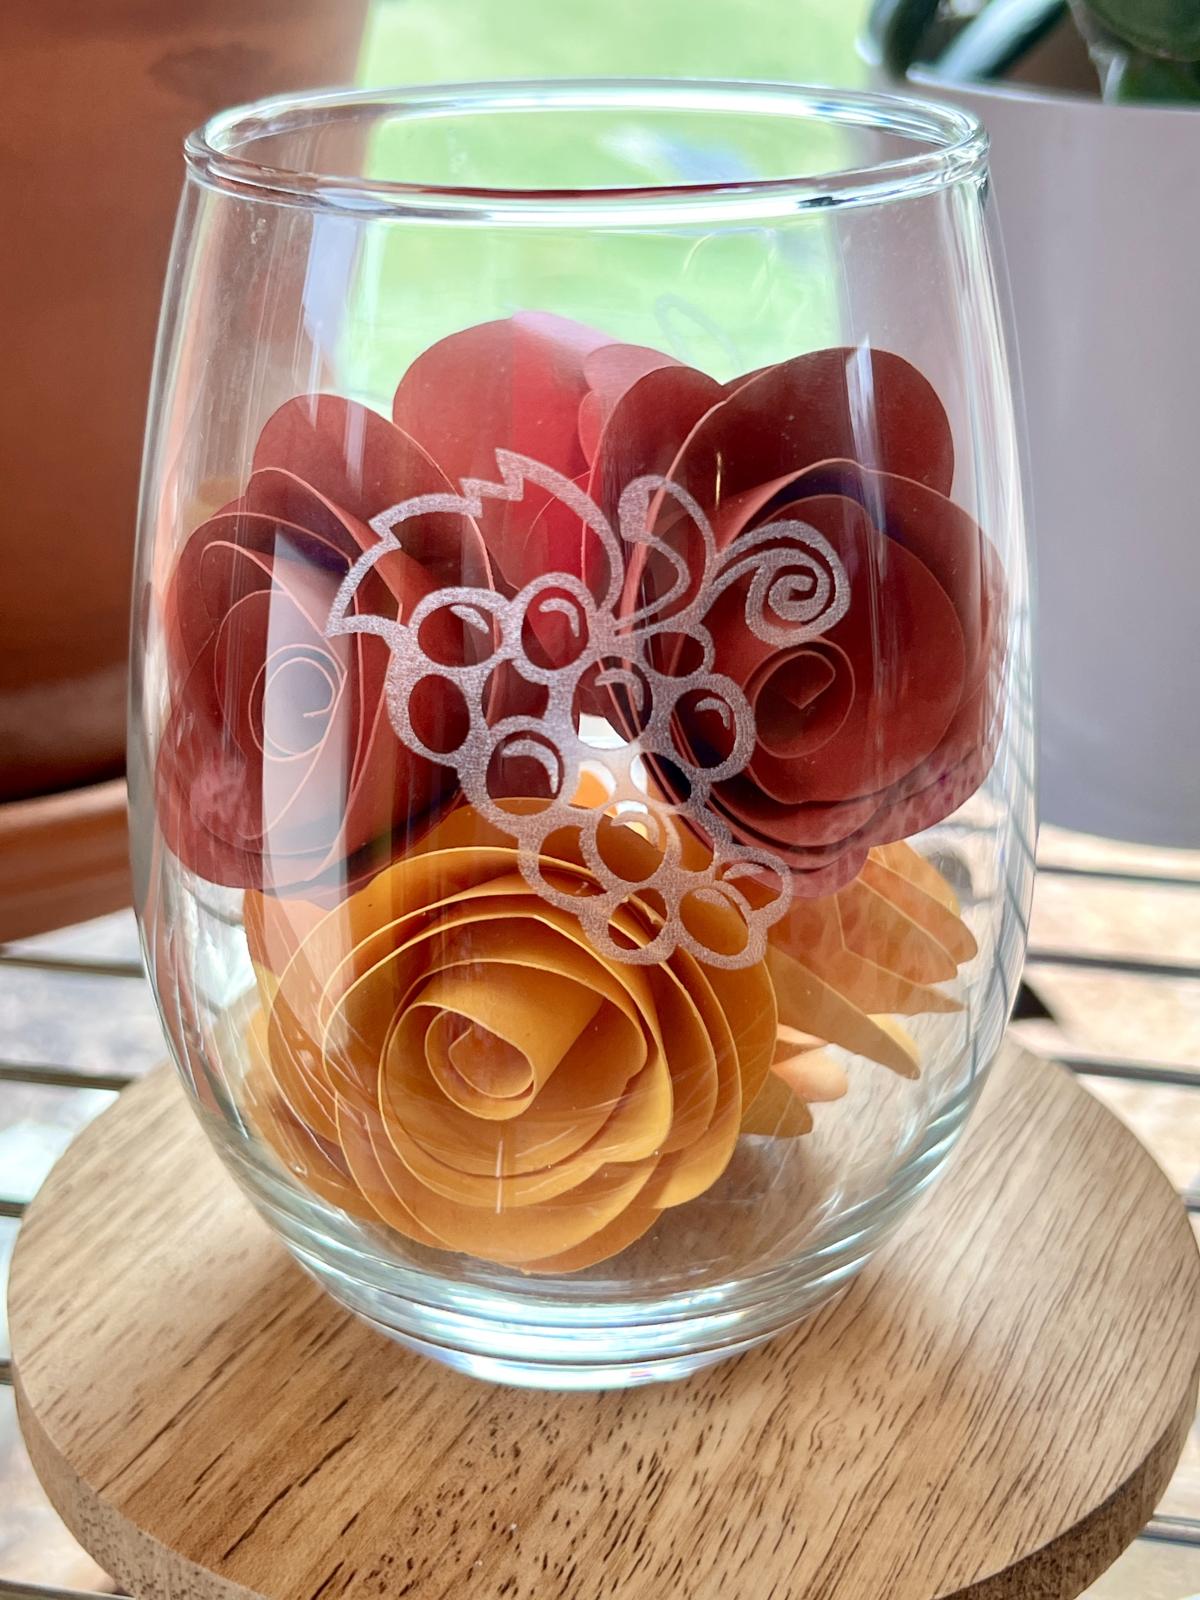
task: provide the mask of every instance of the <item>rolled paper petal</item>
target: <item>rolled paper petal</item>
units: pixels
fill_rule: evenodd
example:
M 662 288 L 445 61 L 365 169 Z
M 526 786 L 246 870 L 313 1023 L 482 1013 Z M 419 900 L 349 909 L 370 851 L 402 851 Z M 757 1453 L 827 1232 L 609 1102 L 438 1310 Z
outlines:
M 726 386 L 726 398 L 697 425 L 685 443 L 672 476 L 703 505 L 710 505 L 807 465 L 837 457 L 924 483 L 942 495 L 949 495 L 954 471 L 953 441 L 946 412 L 931 384 L 911 363 L 885 350 L 857 347 L 820 350 L 786 360 Z
M 742 1133 L 794 1138 L 812 1131 L 814 1120 L 810 1108 L 813 1104 L 838 1100 L 847 1093 L 848 1083 L 844 1068 L 822 1048 L 820 1040 L 781 1023 L 771 1070 L 760 1094 L 743 1118 Z
M 855 1054 L 873 1059 L 905 1078 L 916 1078 L 919 1074 L 919 1053 L 914 1042 L 900 1025 L 887 1017 L 865 1013 L 834 986 L 777 947 L 772 947 L 767 958 L 778 996 L 780 1019 L 788 1026 L 806 1031 L 818 1029 L 820 1036 Z
M 738 970 L 710 969 L 682 950 L 657 966 L 638 967 L 598 955 L 572 916 L 541 900 L 524 881 L 513 841 L 462 805 L 435 827 L 418 848 L 326 915 L 248 896 L 247 926 L 254 959 L 281 963 L 277 987 L 260 979 L 263 1011 L 255 1023 L 249 1113 L 284 1165 L 331 1200 L 351 1183 L 361 1207 L 411 1239 L 529 1270 L 574 1270 L 632 1242 L 665 1210 L 700 1195 L 717 1180 L 730 1158 L 744 1114 L 767 1078 L 776 1047 L 776 1001 L 764 962 Z M 542 873 L 575 894 L 597 887 L 577 841 L 565 833 Z M 646 945 L 658 933 L 659 912 L 634 889 L 612 919 L 622 938 Z M 605 856 L 634 878 L 647 846 L 631 829 L 613 822 L 606 830 Z M 737 918 L 733 908 L 713 903 L 702 914 L 717 923 Z
M 269 419 L 256 446 L 254 470 L 239 501 L 205 521 L 184 544 L 163 600 L 171 706 L 158 754 L 156 784 L 160 821 L 169 846 L 191 870 L 222 884 L 284 891 L 357 882 L 430 824 L 452 792 L 449 770 L 402 745 L 391 728 L 386 693 L 390 662 L 386 642 L 369 631 L 327 636 L 328 619 L 344 577 L 366 552 L 381 549 L 369 519 L 412 495 L 446 494 L 453 485 L 423 449 L 383 417 L 337 397 L 314 395 L 290 400 Z M 402 620 L 441 586 L 490 583 L 490 568 L 478 529 L 468 517 L 440 512 L 409 520 L 402 548 L 386 549 L 362 572 L 350 603 L 350 616 Z M 447 606 L 428 619 L 427 646 L 443 663 L 472 662 L 481 648 L 476 633 Z M 452 748 L 454 706 L 443 697 L 426 707 L 429 748 Z M 497 684 L 495 714 L 505 714 L 510 685 Z
M 812 1133 L 815 1123 L 808 1099 L 801 1091 L 800 1083 L 786 1073 L 778 1073 L 772 1070 L 754 1103 L 743 1118 L 742 1133 L 775 1138 L 796 1138 Z
M 773 925 L 768 959 L 779 1003 L 781 1049 L 787 1043 L 790 1057 L 822 1040 L 876 1060 L 905 1077 L 915 1076 L 920 1066 L 916 1046 L 894 1017 L 961 1010 L 960 1002 L 934 986 L 952 978 L 977 952 L 976 940 L 959 917 L 955 896 L 935 868 L 905 844 L 896 844 L 871 853 L 858 879 L 829 899 L 794 901 L 784 918 Z
M 613 342 L 609 336 L 571 320 L 542 312 L 523 313 L 471 327 L 440 340 L 416 358 L 400 382 L 393 401 L 393 419 L 398 428 L 420 442 L 454 483 L 467 479 L 496 480 L 496 449 L 502 448 L 533 459 L 572 480 L 586 474 L 587 463 L 580 440 L 580 407 L 590 392 L 584 369 L 587 357 Z M 481 523 L 488 549 L 510 591 L 516 591 L 540 571 L 552 570 L 579 573 L 583 562 L 583 530 L 577 519 L 563 523 L 563 543 L 554 550 L 552 567 L 538 566 L 525 548 L 531 528 L 551 498 L 531 483 L 519 502 L 489 502 Z
M 629 548 L 622 608 L 630 629 L 652 622 L 651 661 L 657 671 L 681 675 L 703 644 L 694 629 L 670 630 L 671 615 L 700 606 L 718 670 L 744 689 L 756 715 L 756 746 L 747 767 L 714 786 L 711 807 L 737 843 L 779 852 L 802 896 L 827 896 L 858 876 L 870 848 L 928 828 L 966 800 L 989 771 L 998 734 L 1005 600 L 1000 561 L 976 525 L 948 499 L 954 471 L 953 441 L 945 411 L 928 381 L 902 357 L 869 348 L 824 350 L 779 363 L 722 386 L 689 368 L 613 346 L 590 355 L 584 368 L 604 373 L 608 389 L 581 404 L 581 433 L 592 458 L 588 492 L 611 519 L 629 482 L 645 473 L 670 481 L 653 502 L 648 536 Z M 825 626 L 798 625 L 795 645 L 779 641 L 784 614 L 760 630 L 751 599 L 762 563 L 770 562 L 786 606 L 801 597 L 820 559 L 801 537 L 805 528 L 819 534 L 844 575 L 851 602 Z M 686 699 L 677 710 L 676 742 L 686 759 L 701 763 L 712 742 Z M 657 784 L 674 804 L 687 797 L 670 762 L 648 758 Z M 638 733 L 639 718 L 617 702 L 610 710 L 628 737 Z M 712 604 L 703 607 L 712 549 L 721 559 Z
M 883 894 L 865 884 L 861 877 L 839 892 L 837 898 L 841 938 L 845 948 L 863 958 L 872 960 L 911 983 L 926 986 L 947 981 L 956 971 L 955 962 L 943 944 L 920 922 L 904 914 L 887 900 Z
M 827 1041 L 914 1077 L 919 1065 L 915 1044 L 889 1014 L 956 1010 L 954 1000 L 921 979 L 958 970 L 947 945 L 964 954 L 973 944 L 950 908 L 954 897 L 933 868 L 903 846 L 870 863 L 875 881 L 818 902 L 796 901 L 776 927 L 766 962 L 742 969 L 711 968 L 682 950 L 655 967 L 638 967 L 598 955 L 573 917 L 530 891 L 509 837 L 462 804 L 442 819 L 417 849 L 330 912 L 310 903 L 248 893 L 245 925 L 262 1001 L 249 1031 L 248 1113 L 283 1164 L 318 1194 L 355 1216 L 378 1219 L 412 1240 L 535 1272 L 568 1272 L 603 1260 L 647 1232 L 662 1212 L 702 1195 L 721 1176 L 741 1132 L 792 1138 L 812 1129 L 810 1105 L 845 1093 L 845 1070 L 820 1047 Z M 662 913 L 636 890 L 648 846 L 632 828 L 614 822 L 605 830 L 604 853 L 632 884 L 613 924 L 631 944 L 653 941 Z M 561 829 L 540 870 L 568 894 L 596 891 L 578 836 Z M 736 919 L 732 908 L 713 900 L 697 909 L 703 923 Z M 846 919 L 868 955 L 851 948 L 843 932 Z M 721 946 L 717 931 L 699 928 L 707 948 Z
M 660 1201 L 665 1178 L 655 1172 L 623 1212 L 580 1244 L 555 1255 L 524 1263 L 523 1270 L 531 1274 L 561 1274 L 577 1272 L 611 1258 L 646 1233 L 658 1219 L 663 1208 Z
M 340 518 L 362 533 L 354 557 L 378 538 L 366 528 L 372 518 L 406 499 L 418 496 L 460 492 L 457 478 L 412 436 L 369 408 L 331 394 L 297 396 L 280 407 L 265 424 L 254 451 L 252 483 L 270 468 L 298 479 L 333 507 Z M 491 574 L 489 556 L 477 526 L 469 518 L 437 512 L 405 522 L 404 551 L 426 573 L 430 588 L 458 585 L 488 586 Z M 375 569 L 387 579 L 389 556 Z M 404 585 L 389 585 L 400 599 Z
M 629 483 L 644 475 L 669 476 L 691 431 L 722 399 L 723 389 L 715 380 L 687 366 L 663 366 L 646 371 L 612 406 L 590 457 L 589 494 L 611 520 L 615 517 L 620 497 Z M 637 593 L 631 590 L 631 604 Z
M 647 374 L 667 368 L 685 372 L 684 365 L 671 356 L 647 347 L 613 343 L 598 347 L 584 357 L 583 372 L 588 391 L 580 403 L 579 420 L 579 439 L 584 455 L 590 463 L 594 458 L 603 432 L 614 410 L 633 386 Z
M 265 1022 L 261 1012 L 253 1018 L 247 1030 L 246 1041 L 249 1062 L 244 1090 L 248 1115 L 286 1165 L 310 1191 L 350 1215 L 365 1221 L 376 1221 L 376 1212 L 367 1204 L 351 1174 L 339 1144 L 322 1138 L 297 1116 L 277 1092 L 266 1064 Z
M 960 902 L 950 883 L 931 862 L 906 843 L 898 842 L 875 849 L 874 860 L 914 885 L 957 917 L 961 909 Z
M 833 1101 L 841 1098 L 847 1093 L 848 1083 L 844 1068 L 830 1056 L 817 1039 L 781 1024 L 779 1028 L 776 1052 L 771 1071 L 792 1087 L 793 1092 L 810 1104 Z
M 977 945 L 969 930 L 954 911 L 944 905 L 942 900 L 906 875 L 879 859 L 869 859 L 860 879 L 863 886 L 874 891 L 889 902 L 895 910 L 907 917 L 927 932 L 945 948 L 952 962 L 957 966 L 971 960 L 977 952 Z

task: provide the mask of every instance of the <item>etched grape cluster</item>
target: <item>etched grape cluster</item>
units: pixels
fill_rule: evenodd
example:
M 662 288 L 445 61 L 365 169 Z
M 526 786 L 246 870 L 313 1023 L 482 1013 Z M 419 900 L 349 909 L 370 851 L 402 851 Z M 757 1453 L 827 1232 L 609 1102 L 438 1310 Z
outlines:
M 746 624 L 766 643 L 794 645 L 827 630 L 846 611 L 849 595 L 844 569 L 827 541 L 807 524 L 775 521 L 722 555 L 700 505 L 670 480 L 650 475 L 633 480 L 620 497 L 615 528 L 577 484 L 529 458 L 497 450 L 500 481 L 464 480 L 461 495 L 426 495 L 402 502 L 371 521 L 379 540 L 348 572 L 330 614 L 326 635 L 367 631 L 385 638 L 391 651 L 386 692 L 390 723 L 406 748 L 455 770 L 465 798 L 489 822 L 515 840 L 523 879 L 549 903 L 576 917 L 593 948 L 609 959 L 646 966 L 684 950 L 710 965 L 739 968 L 763 958 L 768 928 L 785 912 L 791 893 L 789 871 L 772 852 L 739 846 L 710 802 L 713 787 L 745 770 L 755 747 L 753 710 L 739 684 L 715 670 L 715 648 L 703 616 L 729 585 L 746 582 Z M 511 598 L 483 587 L 449 586 L 424 597 L 407 620 L 353 612 L 353 599 L 365 573 L 387 552 L 403 548 L 403 525 L 415 516 L 442 513 L 479 517 L 486 499 L 520 501 L 530 483 L 556 498 L 592 533 L 607 563 L 607 582 L 599 599 L 581 578 L 561 571 L 535 577 Z M 671 575 L 662 594 L 639 610 L 622 601 L 629 558 L 641 546 Z M 746 939 L 737 950 L 715 949 L 698 936 L 693 906 L 706 903 L 737 911 Z M 699 572 L 653 530 L 668 499 L 695 526 L 704 552 Z M 613 825 L 631 827 L 655 848 L 639 852 L 649 870 L 635 882 L 615 869 L 604 846 Z M 516 673 L 538 698 L 536 713 L 497 713 L 497 686 L 504 671 Z M 592 880 L 586 893 L 559 866 L 551 840 L 570 829 Z M 634 899 L 656 909 L 654 937 L 639 945 L 622 932 L 621 908 Z M 440 660 L 436 645 L 450 620 L 473 641 L 468 662 Z M 702 763 L 678 734 L 683 710 L 712 730 Z M 536 775 L 536 805 L 514 806 L 510 776 L 515 768 Z M 666 636 L 687 642 L 686 671 L 659 670 Z M 454 711 L 425 727 L 418 709 L 431 703 Z M 580 710 L 599 703 L 614 708 L 605 719 Z M 538 647 L 551 628 L 557 643 L 552 653 Z M 654 779 L 669 770 L 669 787 Z

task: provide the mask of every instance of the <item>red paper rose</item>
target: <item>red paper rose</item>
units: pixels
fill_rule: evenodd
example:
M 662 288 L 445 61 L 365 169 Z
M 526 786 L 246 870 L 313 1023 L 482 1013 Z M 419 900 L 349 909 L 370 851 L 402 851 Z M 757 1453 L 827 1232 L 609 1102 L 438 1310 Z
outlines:
M 380 619 L 404 622 L 437 588 L 468 587 L 510 598 L 540 580 L 523 645 L 533 671 L 569 665 L 579 649 L 578 602 L 545 589 L 545 574 L 567 573 L 639 636 L 640 660 L 661 682 L 696 675 L 697 690 L 670 695 L 672 730 L 645 752 L 658 795 L 685 810 L 697 772 L 716 769 L 696 832 L 783 858 L 801 894 L 827 894 L 856 875 L 871 845 L 906 837 L 947 816 L 981 783 L 993 758 L 1003 649 L 1003 584 L 996 555 L 973 522 L 949 500 L 954 457 L 948 419 L 930 384 L 901 357 L 867 349 L 818 351 L 723 384 L 666 356 L 544 313 L 523 313 L 444 338 L 414 361 L 395 394 L 392 422 L 335 397 L 306 397 L 284 406 L 265 428 L 244 495 L 200 527 L 185 546 L 165 600 L 172 712 L 159 756 L 159 804 L 167 840 L 190 867 L 224 883 L 280 888 L 342 878 L 388 859 L 453 799 L 458 704 L 433 677 L 404 692 L 415 740 L 399 738 Z M 448 668 L 485 660 L 497 641 L 484 642 L 452 596 L 421 623 L 420 653 Z M 505 476 L 499 452 L 536 462 L 578 487 L 621 535 L 601 542 L 563 495 L 525 477 L 519 493 L 476 492 Z M 580 685 L 578 709 L 605 714 L 630 739 L 645 731 L 645 709 L 606 671 Z M 539 696 L 512 662 L 485 690 L 490 724 L 517 710 L 536 721 Z M 749 760 L 731 761 L 730 706 L 702 688 L 701 676 L 736 685 L 754 718 Z M 404 503 L 403 540 L 381 556 L 379 515 Z M 344 577 L 373 548 L 335 632 L 327 626 Z M 627 489 L 650 479 L 639 528 L 630 527 Z M 457 510 L 411 511 L 421 495 L 458 497 Z M 523 793 L 515 761 L 499 792 Z
M 190 535 L 163 598 L 171 710 L 156 764 L 158 809 L 166 842 L 190 869 L 221 884 L 285 889 L 358 876 L 424 827 L 451 794 L 452 774 L 402 747 L 389 724 L 385 692 L 389 658 L 385 642 L 367 633 L 326 638 L 329 609 L 352 564 L 379 541 L 368 520 L 406 496 L 448 492 L 453 486 L 425 450 L 374 412 L 334 396 L 307 396 L 288 402 L 269 420 L 258 442 L 245 492 Z M 354 609 L 404 618 L 429 592 L 449 584 L 489 584 L 489 565 L 478 531 L 463 517 L 433 514 L 410 522 L 404 548 L 382 556 L 357 586 Z M 432 645 L 445 660 L 467 660 L 474 643 L 463 625 L 447 610 L 434 619 Z M 453 708 L 433 702 L 425 710 L 428 744 L 453 745 Z
M 695 640 L 671 628 L 671 618 L 693 603 L 707 567 L 701 530 L 686 508 L 688 496 L 711 528 L 722 573 L 744 566 L 743 578 L 722 588 L 703 618 L 714 647 L 711 668 L 741 686 L 754 711 L 756 735 L 752 758 L 740 773 L 714 785 L 710 806 L 736 843 L 775 851 L 789 864 L 799 893 L 826 895 L 856 875 L 870 846 L 910 836 L 947 816 L 979 786 L 991 765 L 999 723 L 999 681 L 1004 649 L 1004 585 L 996 553 L 972 520 L 948 499 L 955 465 L 949 422 L 932 385 L 902 357 L 867 349 L 828 349 L 788 360 L 724 385 L 660 352 L 622 345 L 559 318 L 529 316 L 464 331 L 427 351 L 400 385 L 395 416 L 412 427 L 427 426 L 429 394 L 447 394 L 478 372 L 479 414 L 446 406 L 439 415 L 436 453 L 458 473 L 494 478 L 494 444 L 527 454 L 577 482 L 616 525 L 623 491 L 646 474 L 669 480 L 650 512 L 649 542 L 629 546 L 621 605 L 626 618 L 650 619 L 659 633 L 651 658 L 661 673 L 685 675 L 693 663 Z M 598 597 L 607 583 L 607 557 L 562 504 L 528 496 L 482 521 L 485 539 L 510 590 L 549 570 L 583 577 Z M 732 733 L 712 699 L 696 693 L 678 700 L 674 737 L 681 756 L 694 767 L 720 764 Z M 808 599 L 839 571 L 846 603 L 814 625 Z M 667 799 L 687 802 L 673 762 L 650 762 Z M 629 736 L 638 733 L 638 708 L 618 699 L 606 708 Z M 796 525 L 819 534 L 824 556 L 806 544 Z M 750 622 L 756 611 L 768 625 L 766 639 Z M 682 567 L 691 585 L 670 593 Z
M 613 403 L 593 457 L 591 480 L 605 499 L 631 474 L 662 471 L 708 518 L 724 568 L 753 552 L 745 578 L 721 592 L 704 619 L 715 646 L 713 667 L 741 685 L 755 714 L 755 749 L 743 772 L 715 786 L 710 804 L 738 843 L 770 848 L 787 861 L 799 893 L 828 894 L 858 874 L 869 848 L 922 831 L 955 810 L 983 781 L 993 758 L 1003 649 L 1003 583 L 996 555 L 977 527 L 950 499 L 954 450 L 946 414 L 931 386 L 910 364 L 887 352 L 831 349 L 796 358 L 727 385 L 704 403 L 694 376 L 665 368 L 641 378 Z M 701 708 L 681 701 L 676 741 L 694 763 L 720 759 L 722 731 Z M 651 609 L 673 575 L 669 564 L 650 548 L 631 563 L 624 596 L 627 608 Z M 661 505 L 653 530 L 668 548 L 694 558 L 698 529 L 670 494 Z M 673 671 L 687 643 L 667 633 L 657 654 L 659 669 Z M 817 583 L 829 585 L 828 624 L 810 620 Z M 829 566 L 841 567 L 842 605 L 834 606 Z M 821 536 L 827 555 L 803 547 L 806 527 Z M 675 793 L 668 764 L 658 772 L 667 793 Z M 755 586 L 759 567 L 770 580 Z
M 497 449 L 531 458 L 590 491 L 592 457 L 608 411 L 646 374 L 667 366 L 719 393 L 719 386 L 658 351 L 619 343 L 587 326 L 548 313 L 528 312 L 465 329 L 436 343 L 416 359 L 401 379 L 392 407 L 395 425 L 419 439 L 448 475 L 457 481 L 497 479 Z M 555 570 L 580 575 L 586 566 L 599 594 L 607 577 L 598 550 L 588 546 L 577 520 L 548 493 L 529 483 L 519 501 L 485 503 L 479 522 L 499 586 L 512 594 L 539 575 Z
M 287 403 L 269 420 L 257 444 L 246 490 L 188 537 L 163 599 L 171 708 L 156 764 L 158 808 L 166 842 L 191 870 L 220 883 L 282 890 L 357 877 L 392 858 L 455 797 L 454 773 L 398 742 L 386 709 L 388 645 L 372 632 L 327 634 L 327 622 L 341 583 L 357 560 L 380 543 L 370 519 L 414 496 L 458 494 L 464 477 L 497 478 L 496 448 L 524 450 L 575 475 L 586 468 L 577 437 L 584 353 L 611 340 L 564 319 L 533 313 L 475 327 L 435 346 L 411 366 L 396 397 L 395 422 L 333 395 L 303 396 Z M 446 587 L 520 588 L 525 537 L 550 498 L 533 487 L 520 505 L 487 504 L 487 528 L 462 515 L 433 513 L 405 521 L 404 548 L 381 556 L 356 587 L 349 615 L 405 620 L 428 593 Z M 462 664 L 488 654 L 483 640 L 447 606 L 423 630 L 422 645 L 441 664 Z M 426 746 L 454 750 L 458 707 L 431 683 L 417 706 Z M 513 673 L 489 686 L 489 715 L 537 711 L 537 692 Z M 551 607 L 537 622 L 548 652 L 564 647 L 563 620 Z M 515 762 L 504 787 L 519 787 L 521 767 Z

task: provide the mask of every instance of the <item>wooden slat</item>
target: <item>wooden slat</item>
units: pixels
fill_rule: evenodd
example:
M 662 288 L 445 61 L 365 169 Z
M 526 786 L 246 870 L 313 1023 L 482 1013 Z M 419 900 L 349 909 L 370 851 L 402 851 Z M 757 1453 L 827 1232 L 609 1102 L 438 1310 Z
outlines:
M 62 793 L 0 805 L 0 940 L 20 939 L 104 915 L 131 903 L 125 780 L 121 778 Z

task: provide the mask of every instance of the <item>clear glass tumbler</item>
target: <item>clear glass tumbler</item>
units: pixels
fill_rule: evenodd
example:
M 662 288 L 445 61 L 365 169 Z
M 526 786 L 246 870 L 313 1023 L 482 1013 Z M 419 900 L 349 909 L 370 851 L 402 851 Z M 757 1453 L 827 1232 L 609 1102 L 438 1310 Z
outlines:
M 173 1054 L 209 1137 L 298 1261 L 345 1305 L 404 1342 L 472 1373 L 538 1386 L 617 1386 L 684 1374 L 789 1327 L 849 1281 L 946 1159 L 1001 1040 L 1023 955 L 1034 829 L 1026 552 L 1010 378 L 997 306 L 984 133 L 958 110 L 865 95 L 769 85 L 636 81 L 480 85 L 273 100 L 220 115 L 187 142 L 184 197 L 167 284 L 146 454 L 135 600 L 130 782 L 138 901 L 148 961 Z

